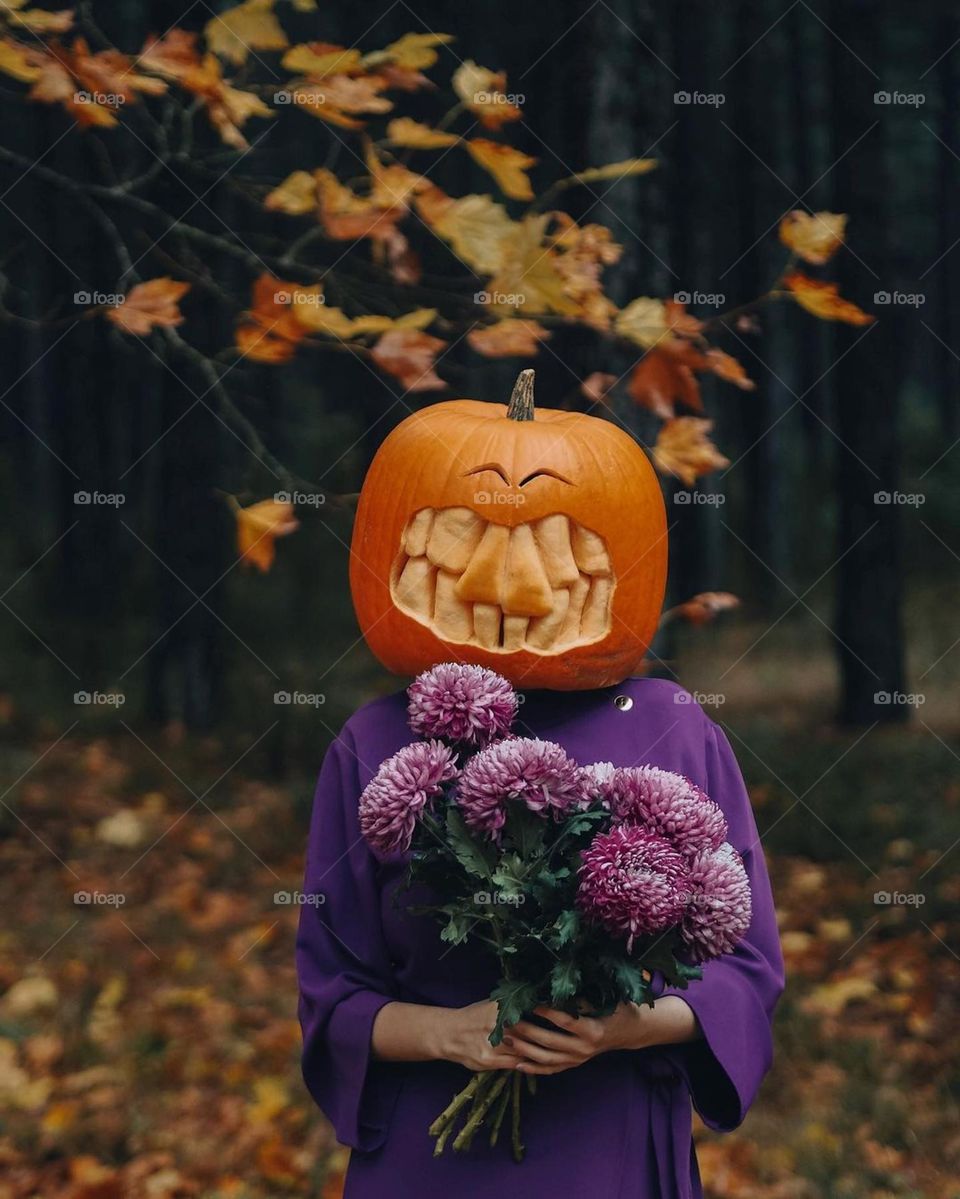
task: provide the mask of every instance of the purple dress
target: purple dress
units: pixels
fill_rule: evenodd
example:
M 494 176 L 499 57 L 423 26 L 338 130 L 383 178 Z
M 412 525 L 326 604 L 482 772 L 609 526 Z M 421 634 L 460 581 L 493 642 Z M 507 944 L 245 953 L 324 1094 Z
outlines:
M 434 917 L 410 915 L 397 893 L 405 863 L 399 858 L 380 861 L 369 851 L 358 830 L 358 795 L 385 758 L 413 739 L 406 722 L 406 693 L 374 701 L 353 715 L 327 753 L 318 784 L 309 841 L 304 892 L 321 894 L 324 902 L 303 907 L 297 946 L 305 1082 L 342 1143 L 352 1147 L 345 1199 L 542 1199 L 584 1194 L 600 1199 L 696 1199 L 702 1194 L 691 1135 L 691 1101 L 710 1128 L 727 1131 L 741 1122 L 771 1061 L 771 1016 L 784 981 L 770 886 L 753 816 L 736 760 L 722 731 L 673 683 L 650 679 L 630 679 L 606 691 L 528 693 L 514 730 L 558 742 L 581 764 L 604 760 L 620 766 L 648 764 L 683 773 L 704 789 L 725 811 L 732 843 L 741 853 L 752 884 L 753 920 L 736 953 L 705 965 L 704 978 L 680 993 L 699 1018 L 704 1039 L 685 1045 L 606 1053 L 575 1069 L 538 1078 L 537 1095 L 525 1098 L 522 1132 L 527 1154 L 522 1164 L 513 1162 L 507 1136 L 492 1150 L 482 1133 L 468 1153 L 433 1158 L 428 1127 L 470 1075 L 454 1063 L 386 1063 L 373 1059 L 369 1045 L 375 1013 L 390 1000 L 457 1007 L 487 997 L 496 977 L 495 965 L 475 948 L 442 944 Z

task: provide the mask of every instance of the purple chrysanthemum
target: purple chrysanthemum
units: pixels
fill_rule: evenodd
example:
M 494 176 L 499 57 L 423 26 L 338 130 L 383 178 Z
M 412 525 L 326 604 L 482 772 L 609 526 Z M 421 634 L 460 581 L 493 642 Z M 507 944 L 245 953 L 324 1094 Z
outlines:
M 511 738 L 493 744 L 477 753 L 464 767 L 457 789 L 457 801 L 469 826 L 478 831 L 496 835 L 505 823 L 508 802 L 518 800 L 536 814 L 560 816 L 583 804 L 589 796 L 589 787 L 581 769 L 557 743 L 528 738 Z
M 661 836 L 634 825 L 623 824 L 596 836 L 581 856 L 582 863 L 579 872 L 578 905 L 588 919 L 603 926 L 610 934 L 628 937 L 628 952 L 636 935 L 660 932 L 678 923 L 683 915 L 687 894 L 687 870 L 681 855 Z
M 740 856 L 730 844 L 724 843 L 720 848 L 699 854 L 690 864 L 690 896 L 681 926 L 682 938 L 695 960 L 700 962 L 732 952 L 749 927 L 752 909 L 749 881 Z
M 649 765 L 619 769 L 606 785 L 610 808 L 616 820 L 645 827 L 665 838 L 686 856 L 691 857 L 701 852 L 718 849 L 727 837 L 727 825 L 721 809 L 699 788 L 684 776 Z
M 453 751 L 438 741 L 411 743 L 382 763 L 377 773 L 360 796 L 359 815 L 361 832 L 373 849 L 385 854 L 405 852 L 409 849 L 416 822 L 425 807 L 442 792 L 444 784 L 456 778 L 458 774 Z
M 599 799 L 604 806 L 609 808 L 610 802 L 611 790 L 618 772 L 611 762 L 597 762 L 582 767 L 591 797 Z
M 410 727 L 421 737 L 437 737 L 452 743 L 481 747 L 507 733 L 517 713 L 517 696 L 508 681 L 493 671 L 475 665 L 456 663 L 442 663 L 420 675 L 408 689 L 409 702 L 408 709 Z

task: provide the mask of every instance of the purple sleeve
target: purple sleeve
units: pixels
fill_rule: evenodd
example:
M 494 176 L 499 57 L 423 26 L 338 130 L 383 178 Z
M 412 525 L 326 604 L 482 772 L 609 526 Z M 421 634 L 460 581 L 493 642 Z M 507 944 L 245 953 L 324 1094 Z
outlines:
M 752 921 L 746 935 L 734 953 L 704 964 L 702 980 L 691 982 L 687 990 L 665 990 L 682 998 L 696 1014 L 704 1037 L 698 1041 L 669 1049 L 667 1055 L 686 1080 L 696 1110 L 708 1127 L 726 1132 L 742 1122 L 772 1061 L 771 1021 L 774 1008 L 783 989 L 783 964 L 769 879 L 751 806 L 736 759 L 722 730 L 712 725 L 707 736 L 705 790 L 723 809 L 729 823 L 729 840 L 741 854 L 751 883 Z
M 377 1011 L 391 1000 L 392 981 L 389 956 L 382 937 L 376 861 L 361 838 L 358 825 L 359 780 L 349 733 L 345 731 L 328 749 L 317 785 L 308 843 L 304 896 L 315 901 L 303 903 L 297 939 L 297 967 L 300 993 L 299 1014 L 303 1037 L 302 1071 L 310 1093 L 331 1122 L 339 1142 L 365 1152 L 378 1148 L 384 1141 L 399 1088 L 399 1066 L 371 1058 L 371 1033 Z

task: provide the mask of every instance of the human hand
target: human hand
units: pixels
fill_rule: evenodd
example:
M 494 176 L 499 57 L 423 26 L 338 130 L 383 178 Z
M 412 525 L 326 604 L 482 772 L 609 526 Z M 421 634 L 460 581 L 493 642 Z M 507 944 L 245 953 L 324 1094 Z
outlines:
M 459 1008 L 434 1009 L 436 1022 L 436 1045 L 435 1056 L 440 1059 L 454 1061 L 472 1071 L 482 1071 L 517 1068 L 520 1058 L 504 1044 L 496 1047 L 490 1044 L 489 1037 L 495 1025 L 497 1013 L 497 1003 L 488 1000 L 475 1003 Z

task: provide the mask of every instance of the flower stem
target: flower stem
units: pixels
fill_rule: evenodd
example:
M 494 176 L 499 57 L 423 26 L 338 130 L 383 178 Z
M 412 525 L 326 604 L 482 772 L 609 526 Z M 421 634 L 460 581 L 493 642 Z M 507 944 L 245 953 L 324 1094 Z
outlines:
M 512 1093 L 512 1086 L 508 1088 L 505 1086 L 500 1094 L 495 1111 L 489 1142 L 491 1148 L 496 1146 L 503 1121 Z
M 457 1093 L 445 1109 L 430 1126 L 429 1131 L 430 1135 L 437 1137 L 450 1125 L 461 1108 L 469 1102 L 491 1077 L 491 1072 L 477 1072 L 463 1089 Z M 442 1152 L 442 1145 L 435 1152 Z
M 496 1081 L 490 1086 L 484 1090 L 482 1097 L 477 1099 L 470 1115 L 464 1126 L 453 1141 L 453 1150 L 462 1152 L 470 1148 L 474 1137 L 494 1102 L 510 1080 L 510 1071 L 497 1071 L 496 1076 Z
M 520 1139 L 520 1109 L 521 1087 L 521 1077 L 520 1073 L 514 1073 L 512 1081 L 512 1144 L 514 1160 L 519 1163 L 524 1159 L 524 1147 Z

